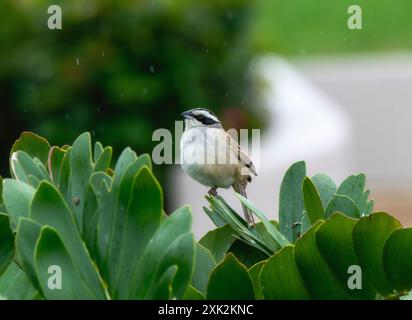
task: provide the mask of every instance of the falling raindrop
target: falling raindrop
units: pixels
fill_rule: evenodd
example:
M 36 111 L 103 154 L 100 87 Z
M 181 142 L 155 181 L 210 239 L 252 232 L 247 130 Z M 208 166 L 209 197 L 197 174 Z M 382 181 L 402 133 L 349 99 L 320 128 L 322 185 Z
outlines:
M 80 61 L 78 57 L 76 57 L 76 65 L 79 66 L 80 65 Z
M 147 88 L 145 86 L 143 89 L 143 93 L 146 94 L 147 94 Z
M 153 73 L 155 72 L 155 69 L 153 65 L 151 65 L 150 68 L 150 72 Z
M 105 55 L 105 53 L 103 51 L 102 54 L 103 58 Z

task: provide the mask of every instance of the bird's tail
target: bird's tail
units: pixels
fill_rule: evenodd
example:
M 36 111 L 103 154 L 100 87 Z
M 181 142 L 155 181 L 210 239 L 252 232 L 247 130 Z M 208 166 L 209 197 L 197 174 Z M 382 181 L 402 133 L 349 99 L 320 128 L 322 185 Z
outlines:
M 243 213 L 244 211 L 245 220 L 247 221 L 248 225 L 253 227 L 255 224 L 253 214 L 249 208 L 247 207 L 242 203 Z M 238 182 L 233 185 L 234 190 L 238 193 L 242 195 L 243 197 L 247 198 L 245 187 L 242 183 Z

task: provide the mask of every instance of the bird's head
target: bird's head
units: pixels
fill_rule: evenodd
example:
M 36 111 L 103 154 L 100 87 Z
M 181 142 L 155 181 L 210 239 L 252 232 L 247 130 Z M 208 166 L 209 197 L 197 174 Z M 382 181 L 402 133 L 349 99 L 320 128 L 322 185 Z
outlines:
M 186 129 L 193 127 L 207 126 L 208 127 L 221 127 L 221 124 L 216 115 L 212 112 L 211 111 L 204 108 L 195 108 L 190 110 L 186 111 L 181 114 L 184 119 L 185 119 Z

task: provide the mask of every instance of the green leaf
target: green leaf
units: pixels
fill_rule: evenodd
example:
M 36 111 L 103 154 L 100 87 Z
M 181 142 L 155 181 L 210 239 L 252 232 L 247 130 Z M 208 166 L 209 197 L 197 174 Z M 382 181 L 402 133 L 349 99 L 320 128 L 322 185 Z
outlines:
M 94 146 L 94 150 L 93 154 L 94 154 L 93 162 L 96 163 L 103 152 L 104 148 L 102 144 L 98 141 L 97 141 Z
M 98 298 L 84 282 L 79 272 L 79 268 L 72 259 L 57 231 L 49 226 L 44 226 L 41 231 L 34 255 L 36 273 L 45 298 L 51 300 L 88 300 Z M 53 276 L 57 277 L 61 277 L 61 288 L 57 289 L 49 286 L 53 281 Z
M 41 298 L 41 296 L 32 285 L 29 279 L 24 272 L 20 269 L 16 263 L 13 262 L 9 264 L 7 269 L 0 277 L 0 298 L 11 300 L 36 300 Z
M 32 183 L 37 181 L 46 180 L 51 180 L 46 169 L 42 163 L 35 159 L 33 159 L 26 153 L 22 151 L 17 151 L 12 156 L 12 169 L 13 175 L 16 179 L 29 184 L 33 185 L 33 187 L 37 187 L 37 183 Z M 35 178 L 35 181 L 31 180 L 30 177 Z
M 316 242 L 320 252 L 332 271 L 341 284 L 354 299 L 374 299 L 376 294 L 366 277 L 362 277 L 362 289 L 350 289 L 348 285 L 348 280 L 351 274 L 348 274 L 348 268 L 353 265 L 359 265 L 359 261 L 353 244 L 352 231 L 357 220 L 348 217 L 340 213 L 335 213 L 326 221 L 320 226 L 316 232 Z
M 2 197 L 3 193 L 3 179 L 0 175 L 0 205 L 4 204 L 3 203 L 3 195 Z
M 366 177 L 363 173 L 358 175 L 353 175 L 344 180 L 339 187 L 336 193 L 340 195 L 345 195 L 352 199 L 356 205 L 359 210 L 360 215 L 366 215 L 370 213 L 372 208 L 371 209 L 371 204 L 368 200 L 369 191 L 364 192 L 366 181 Z
M 12 260 L 13 259 L 15 250 L 14 245 L 14 237 L 12 232 L 10 228 L 9 218 L 6 214 L 0 213 L 0 275 L 5 271 Z
M 332 272 L 320 253 L 316 243 L 315 233 L 322 224 L 323 222 L 320 220 L 315 224 L 296 242 L 294 254 L 296 263 L 306 287 L 314 299 L 347 299 L 351 297 L 346 292 L 344 286 L 342 286 Z
M 13 153 L 19 151 L 23 151 L 28 154 L 32 158 L 37 158 L 45 165 L 47 164 L 48 156 L 50 148 L 51 148 L 47 140 L 31 132 L 23 132 L 19 138 L 12 147 L 10 154 L 10 168 L 11 166 L 11 158 Z
M 207 286 L 211 272 L 216 267 L 216 262 L 211 252 L 200 244 L 196 242 L 196 249 L 195 258 L 194 271 L 191 284 L 195 289 L 204 294 L 206 294 Z
M 360 216 L 359 211 L 356 205 L 352 199 L 347 196 L 337 194 L 333 196 L 325 210 L 325 218 L 328 218 L 333 214 L 331 213 L 340 212 L 350 217 L 357 218 L 361 217 Z
M 54 146 L 50 149 L 50 150 L 48 158 L 48 166 L 50 177 L 53 182 L 55 186 L 59 186 L 60 179 L 61 167 L 66 151 L 58 147 Z
M 306 289 L 301 276 L 295 262 L 294 255 L 294 246 L 289 245 L 284 247 L 274 255 L 264 264 L 260 273 L 260 283 L 263 293 L 264 299 L 271 299 L 275 300 L 279 299 L 286 300 L 303 300 L 310 299 L 310 295 Z
M 206 299 L 204 295 L 199 291 L 195 288 L 191 286 L 189 286 L 183 298 L 183 300 L 204 300 Z
M 266 259 L 265 261 L 261 261 L 257 263 L 249 269 L 249 274 L 251 278 L 255 295 L 255 299 L 258 300 L 263 300 L 264 298 L 262 288 L 259 280 L 261 271 L 266 262 Z
M 261 251 L 254 247 L 249 245 L 243 241 L 237 240 L 230 247 L 228 252 L 229 252 L 235 255 L 238 260 L 248 268 L 252 267 L 254 265 L 259 262 L 268 258 L 268 256 Z
M 399 229 L 392 232 L 385 244 L 383 257 L 384 259 L 384 265 L 386 273 L 389 279 L 398 292 L 409 291 L 412 287 L 412 272 L 411 274 L 412 266 L 412 228 L 408 228 L 404 229 Z
M 272 251 L 274 252 L 278 250 L 279 248 L 289 244 L 289 241 L 285 237 L 266 217 L 263 212 L 262 212 L 256 207 L 247 199 L 241 195 L 236 193 L 237 196 L 245 206 L 251 210 L 262 222 L 265 227 L 267 232 L 275 241 L 277 245 L 276 247 L 271 247 Z
M 121 193 L 127 193 L 118 198 L 125 198 L 119 202 L 120 206 L 127 206 L 129 201 L 129 206 L 118 212 L 122 214 L 117 217 L 115 225 L 109 245 L 108 265 L 107 267 L 110 272 L 108 280 L 114 297 L 123 298 L 127 296 L 127 289 L 129 286 L 132 273 L 150 240 L 160 226 L 163 203 L 163 195 L 159 184 L 153 175 L 145 165 L 132 180 L 133 185 L 133 189 L 128 188 L 121 188 Z M 122 184 L 124 187 L 125 180 Z
M 254 299 L 255 295 L 254 294 L 252 282 L 246 267 L 239 262 L 233 254 L 229 253 L 225 258 L 214 270 L 211 275 L 207 292 L 207 299 L 220 300 L 249 300 Z
M 324 209 L 320 195 L 311 179 L 309 177 L 305 177 L 303 185 L 303 194 L 305 207 L 310 223 L 313 224 L 317 221 L 324 218 Z
M 10 220 L 10 224 L 13 231 L 17 228 L 20 217 L 29 217 L 29 212 L 30 204 L 34 196 L 35 190 L 34 188 L 27 184 L 22 182 L 10 179 L 5 179 L 3 182 L 3 197 L 6 208 L 9 215 Z
M 43 226 L 46 225 L 53 227 L 59 234 L 67 251 L 73 260 L 77 268 L 79 268 L 83 281 L 97 299 L 103 299 L 105 295 L 99 275 L 82 240 L 73 215 L 62 197 L 56 188 L 50 182 L 42 182 L 39 186 L 32 201 L 30 218 L 34 220 Z
M 41 229 L 41 225 L 34 221 L 30 219 L 26 218 L 21 218 L 17 229 L 16 236 L 16 253 L 19 260 L 22 268 L 33 284 L 36 288 L 40 289 L 37 277 L 35 271 L 34 256 L 35 246 L 39 237 Z
M 82 133 L 74 142 L 71 150 L 70 163 L 70 179 L 69 177 L 70 192 L 67 198 L 70 207 L 74 212 L 78 225 L 82 228 L 83 224 L 83 214 L 86 192 L 93 169 L 91 145 L 91 138 L 90 133 Z
M 112 157 L 112 152 L 113 152 L 111 147 L 106 147 L 101 154 L 97 161 L 95 162 L 93 171 L 96 172 L 101 171 L 105 172 L 110 166 Z
M 185 238 L 185 246 L 179 245 L 181 236 L 189 232 L 191 227 L 191 213 L 189 207 L 182 207 L 172 214 L 169 218 L 165 219 L 151 239 L 142 254 L 130 280 L 129 290 L 129 294 L 128 298 L 135 299 L 151 299 L 162 275 L 168 268 L 163 261 L 169 261 L 170 265 L 186 264 L 190 257 L 193 265 L 194 255 L 194 243 L 192 248 L 190 248 L 190 241 Z M 179 298 L 179 294 L 183 295 L 189 284 L 184 281 L 177 283 L 174 281 L 176 288 L 172 288 L 172 296 Z M 179 278 L 176 273 L 176 278 L 180 279 L 184 276 L 187 276 L 187 267 L 186 265 L 181 267 L 183 273 Z
M 228 225 L 223 226 L 208 232 L 207 234 L 200 239 L 199 243 L 210 251 L 215 259 L 217 263 L 220 263 L 224 258 L 230 247 L 236 239 L 233 235 L 234 233 L 233 229 Z
M 58 187 L 61 192 L 65 197 L 67 201 L 73 200 L 70 198 L 69 185 L 69 181 L 71 173 L 70 165 L 71 151 L 71 147 L 66 150 L 61 165 L 59 177 L 59 182 Z
M 322 202 L 323 207 L 326 208 L 329 202 L 337 190 L 337 187 L 334 181 L 328 176 L 324 174 L 316 174 L 316 175 L 312 177 L 312 181 L 316 187 L 320 195 Z
M 384 245 L 389 236 L 393 231 L 402 227 L 399 221 L 384 212 L 377 212 L 368 216 L 362 217 L 355 225 L 353 231 L 353 238 L 355 247 L 362 271 L 368 278 L 377 291 L 384 296 L 392 294 L 394 290 L 393 286 L 388 279 L 384 269 L 383 257 Z
M 304 179 L 306 175 L 306 167 L 305 162 L 301 161 L 294 164 L 288 169 L 281 184 L 279 202 L 279 228 L 281 233 L 291 242 L 295 242 L 299 235 L 299 228 L 295 228 L 295 223 L 299 223 L 301 222 L 304 209 L 303 194 L 302 188 Z

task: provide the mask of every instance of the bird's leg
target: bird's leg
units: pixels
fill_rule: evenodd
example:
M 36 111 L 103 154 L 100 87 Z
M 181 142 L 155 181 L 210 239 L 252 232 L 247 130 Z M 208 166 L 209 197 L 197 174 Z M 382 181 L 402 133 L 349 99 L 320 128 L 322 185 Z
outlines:
M 212 187 L 208 192 L 209 195 L 213 197 L 216 197 L 217 195 L 217 187 Z

